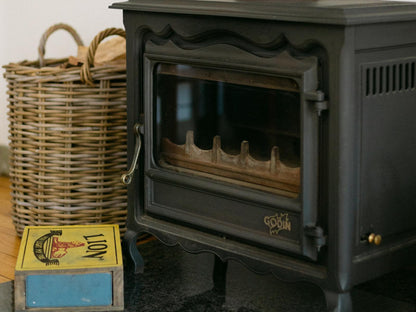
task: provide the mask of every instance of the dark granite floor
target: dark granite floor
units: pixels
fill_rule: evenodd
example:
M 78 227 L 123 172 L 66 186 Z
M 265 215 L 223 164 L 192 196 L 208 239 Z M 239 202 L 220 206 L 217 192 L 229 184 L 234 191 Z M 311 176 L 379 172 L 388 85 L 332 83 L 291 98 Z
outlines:
M 147 312 L 171 311 L 176 312 L 264 312 L 272 311 L 297 312 L 315 312 L 326 311 L 325 300 L 323 293 L 317 286 L 306 283 L 285 283 L 269 275 L 260 275 L 253 273 L 238 262 L 230 261 L 228 265 L 227 276 L 224 295 L 213 289 L 212 275 L 215 257 L 206 253 L 195 255 L 184 252 L 180 247 L 167 247 L 156 241 L 138 247 L 145 261 L 145 274 L 134 275 L 130 268 L 126 268 L 125 288 L 125 296 L 126 312 L 140 311 Z M 354 311 L 363 312 L 416 312 L 416 270 L 412 268 L 406 268 L 384 276 L 376 280 L 357 286 L 352 293 Z
M 206 253 L 195 255 L 184 252 L 180 247 L 167 247 L 156 241 L 152 241 L 138 247 L 145 260 L 145 274 L 134 274 L 131 267 L 125 267 L 125 312 L 266 312 L 271 311 L 276 312 L 315 312 L 326 311 L 324 295 L 318 287 L 308 283 L 284 283 L 269 275 L 260 275 L 253 273 L 238 262 L 230 261 L 228 265 L 227 276 L 224 292 L 213 290 L 212 273 L 215 259 L 213 255 Z M 416 271 L 413 267 L 404 269 L 389 274 L 377 279 L 355 287 L 352 293 L 354 312 L 416 312 Z M 0 287 L 0 312 L 12 311 L 12 283 L 2 283 Z

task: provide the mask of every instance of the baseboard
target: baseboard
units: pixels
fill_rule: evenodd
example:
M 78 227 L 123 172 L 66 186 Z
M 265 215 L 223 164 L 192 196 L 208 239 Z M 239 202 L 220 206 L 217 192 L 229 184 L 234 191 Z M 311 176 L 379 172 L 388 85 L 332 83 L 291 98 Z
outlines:
M 9 147 L 5 145 L 0 145 L 0 176 L 5 175 L 9 175 Z

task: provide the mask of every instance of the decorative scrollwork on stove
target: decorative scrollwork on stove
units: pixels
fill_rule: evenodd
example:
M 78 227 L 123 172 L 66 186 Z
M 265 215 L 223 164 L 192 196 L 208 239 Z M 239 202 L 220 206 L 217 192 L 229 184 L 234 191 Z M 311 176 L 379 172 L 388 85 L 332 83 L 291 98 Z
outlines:
M 178 246 L 188 253 L 198 254 L 201 253 L 210 253 L 218 257 L 224 262 L 231 260 L 236 261 L 242 264 L 252 271 L 258 274 L 272 274 L 277 278 L 286 282 L 294 282 L 306 279 L 301 274 L 307 273 L 315 279 L 323 279 L 327 272 L 322 268 L 314 264 L 306 264 L 283 255 L 275 254 L 277 253 L 270 254 L 254 247 L 250 248 L 245 247 L 245 251 L 246 255 L 240 255 L 236 256 L 224 249 L 224 245 L 231 244 L 237 248 L 235 251 L 238 252 L 238 245 L 233 242 L 228 242 L 228 238 L 223 238 L 221 244 L 217 242 L 211 241 L 204 235 L 205 240 L 203 244 L 199 233 L 195 233 L 196 236 L 191 240 L 183 236 L 190 235 L 189 231 L 181 234 L 167 234 L 163 231 L 153 228 L 149 228 L 145 225 L 139 225 L 138 232 L 125 236 L 124 241 L 124 247 L 130 247 L 129 251 L 136 266 L 136 272 L 143 272 L 144 264 L 143 259 L 136 247 L 136 241 L 138 236 L 144 233 L 148 233 L 154 236 L 165 245 L 171 247 Z M 275 262 L 280 265 L 272 265 L 267 263 L 267 261 L 261 262 L 257 261 L 258 257 L 271 260 L 273 258 Z
M 319 44 L 312 40 L 308 40 L 298 45 L 292 44 L 283 33 L 277 35 L 276 38 L 268 42 L 254 41 L 238 33 L 229 30 L 221 29 L 214 29 L 206 31 L 193 35 L 188 36 L 182 35 L 177 32 L 168 24 L 164 29 L 159 32 L 155 32 L 148 28 L 141 28 L 140 35 L 142 38 L 142 42 L 150 41 L 155 44 L 160 45 L 164 45 L 167 41 L 171 41 L 177 46 L 186 50 L 192 50 L 214 45 L 224 44 L 236 47 L 259 57 L 272 57 L 284 51 L 288 51 L 294 57 L 305 55 L 318 46 Z

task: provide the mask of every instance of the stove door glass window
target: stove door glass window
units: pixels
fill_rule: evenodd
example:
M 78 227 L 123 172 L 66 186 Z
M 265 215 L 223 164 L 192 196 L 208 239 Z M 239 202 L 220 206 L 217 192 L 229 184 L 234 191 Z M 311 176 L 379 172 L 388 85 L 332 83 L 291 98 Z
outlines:
M 255 74 L 239 71 L 163 63 L 159 63 L 155 70 L 154 116 L 155 124 L 155 152 L 157 164 L 163 167 L 273 193 L 277 193 L 289 197 L 297 197 L 300 190 L 300 150 L 301 120 L 299 87 L 294 80 L 284 77 Z

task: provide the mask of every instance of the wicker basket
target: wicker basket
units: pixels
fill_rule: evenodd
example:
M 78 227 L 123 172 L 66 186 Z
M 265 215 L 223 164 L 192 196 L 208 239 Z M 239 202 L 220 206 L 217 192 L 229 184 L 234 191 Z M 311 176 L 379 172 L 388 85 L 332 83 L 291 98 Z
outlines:
M 59 29 L 67 30 L 74 38 L 78 45 L 82 43 L 75 31 L 67 25 L 59 24 L 48 29 L 42 37 L 39 49 L 40 61 L 13 63 L 4 66 L 6 71 L 4 75 L 8 83 L 10 134 L 10 176 L 12 192 L 13 218 L 17 233 L 21 235 L 26 225 L 66 225 L 102 223 L 107 224 L 119 224 L 124 233 L 127 207 L 127 189 L 120 181 L 120 173 L 126 169 L 126 76 L 125 65 L 92 66 L 97 45 L 105 38 L 114 35 L 125 36 L 124 30 L 111 28 L 99 33 L 92 42 L 88 51 L 88 61 L 81 67 L 65 68 L 58 66 L 65 63 L 67 59 L 43 59 L 45 42 L 50 34 Z

